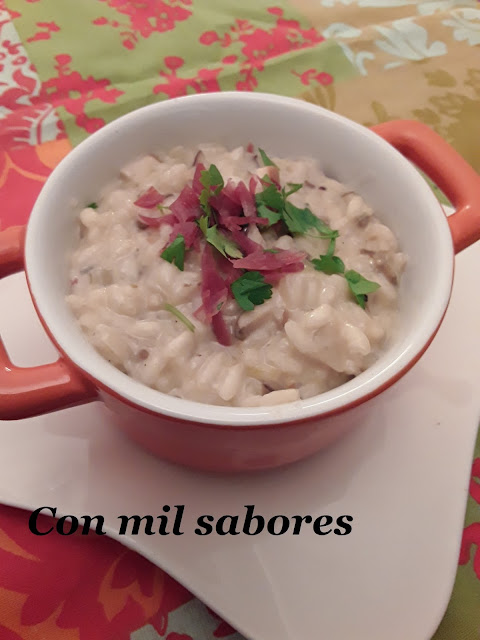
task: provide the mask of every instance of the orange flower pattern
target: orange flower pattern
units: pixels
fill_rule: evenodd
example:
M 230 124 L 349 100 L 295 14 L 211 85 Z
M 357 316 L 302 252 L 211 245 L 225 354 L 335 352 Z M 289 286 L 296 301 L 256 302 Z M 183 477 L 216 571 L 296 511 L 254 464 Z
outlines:
M 29 513 L 2 506 L 0 537 L 0 600 L 9 604 L 0 608 L 0 627 L 24 640 L 40 637 L 51 640 L 69 638 L 73 640 L 128 640 L 131 632 L 141 627 L 147 619 L 161 634 L 167 629 L 169 613 L 191 599 L 191 595 L 160 570 L 146 560 L 109 538 L 86 538 L 76 534 L 70 537 L 67 544 L 53 535 L 38 538 L 29 533 L 27 520 Z M 43 517 L 42 527 L 48 528 L 48 517 Z M 0 632 L 0 638 L 9 637 Z

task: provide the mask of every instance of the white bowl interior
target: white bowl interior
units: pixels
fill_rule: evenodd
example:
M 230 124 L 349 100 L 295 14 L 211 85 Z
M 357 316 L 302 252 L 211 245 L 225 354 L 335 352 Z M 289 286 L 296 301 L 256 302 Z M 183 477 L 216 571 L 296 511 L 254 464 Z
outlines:
M 106 386 L 142 406 L 171 415 L 222 424 L 248 424 L 275 423 L 329 412 L 371 393 L 401 371 L 422 349 L 440 322 L 448 302 L 453 272 L 453 247 L 448 225 L 440 205 L 424 180 L 413 166 L 376 134 L 336 114 L 299 100 L 258 93 L 216 93 L 176 99 L 149 106 L 127 115 L 108 125 L 76 147 L 49 177 L 32 211 L 26 240 L 26 266 L 32 293 L 39 311 L 61 347 L 77 365 Z M 193 144 L 212 141 L 231 147 L 252 142 L 279 156 L 307 155 L 317 157 L 324 172 L 356 190 L 396 234 L 410 261 L 401 284 L 399 329 L 395 341 L 369 370 L 342 386 L 318 397 L 285 405 L 253 409 L 216 407 L 170 397 L 136 382 L 110 365 L 87 343 L 65 301 L 68 280 L 66 254 L 73 241 L 77 214 L 81 205 L 96 199 L 99 190 L 129 161 L 139 155 L 180 144 Z

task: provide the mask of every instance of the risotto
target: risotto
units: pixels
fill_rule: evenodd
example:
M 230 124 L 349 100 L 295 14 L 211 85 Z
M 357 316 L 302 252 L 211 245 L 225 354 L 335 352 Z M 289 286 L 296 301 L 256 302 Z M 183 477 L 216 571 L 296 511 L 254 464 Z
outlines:
M 391 230 L 383 224 L 360 196 L 324 174 L 313 158 L 273 158 L 251 144 L 231 150 L 209 143 L 195 148 L 178 147 L 134 160 L 79 214 L 78 237 L 69 260 L 70 288 L 66 299 L 88 341 L 104 358 L 127 375 L 163 393 L 203 403 L 228 406 L 274 405 L 309 398 L 341 385 L 373 364 L 396 328 L 398 285 L 407 260 Z

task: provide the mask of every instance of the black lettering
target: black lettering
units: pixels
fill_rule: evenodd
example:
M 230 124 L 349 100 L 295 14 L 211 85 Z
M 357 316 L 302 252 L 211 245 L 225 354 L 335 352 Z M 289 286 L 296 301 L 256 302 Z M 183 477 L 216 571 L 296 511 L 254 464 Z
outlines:
M 237 531 L 236 529 L 238 522 L 238 516 L 225 515 L 220 517 L 217 522 L 216 527 L 216 531 L 218 535 L 228 535 L 226 534 L 235 535 L 239 535 L 241 531 Z M 224 523 L 225 525 L 229 519 L 230 522 L 226 531 L 224 529 Z
M 336 523 L 341 529 L 334 528 L 334 534 L 339 535 L 346 535 L 350 534 L 352 530 L 352 526 L 350 524 L 346 524 L 345 521 L 349 522 L 353 522 L 353 517 L 348 515 L 344 515 L 337 518 Z M 344 531 L 341 530 L 344 529 Z
M 315 519 L 313 524 L 313 528 L 314 532 L 318 535 L 326 535 L 331 532 L 331 528 L 327 531 L 322 531 L 322 527 L 330 526 L 333 522 L 333 518 L 328 515 L 322 515 Z M 325 522 L 323 524 L 322 521 L 324 518 Z
M 54 518 L 55 517 L 57 509 L 46 506 L 37 509 L 30 515 L 29 522 L 29 530 L 34 534 L 38 536 L 47 535 L 54 529 L 53 525 L 48 531 L 43 532 L 38 530 L 37 525 L 37 519 L 40 513 L 44 510 L 49 510 Z
M 183 533 L 180 529 L 183 515 L 185 509 L 184 505 L 175 505 L 177 512 L 174 523 L 173 528 L 173 534 L 176 535 L 183 535 Z
M 246 507 L 247 511 L 244 522 L 243 529 L 243 533 L 247 535 L 257 535 L 263 530 L 265 525 L 265 521 L 263 517 L 259 515 L 253 515 L 255 507 L 254 505 L 243 505 Z M 253 520 L 257 521 L 256 522 L 256 527 L 255 531 L 251 531 L 251 525 Z
M 205 521 L 214 522 L 214 517 L 210 515 L 204 515 L 197 518 L 197 523 L 200 527 L 195 528 L 195 534 L 200 535 L 206 535 L 210 534 L 213 530 L 213 526 L 209 524 Z M 205 531 L 202 530 L 205 529 Z
M 161 516 L 157 516 L 157 520 L 160 520 L 160 524 L 158 529 L 158 533 L 161 535 L 169 535 L 169 533 L 166 529 L 168 525 L 168 516 L 164 515 L 159 515 Z
M 281 535 L 285 533 L 289 528 L 290 522 L 289 518 L 283 515 L 276 515 L 269 519 L 267 526 L 268 532 L 273 535 Z M 275 532 L 275 524 L 278 519 L 281 519 L 282 523 L 281 526 L 280 531 Z
M 129 517 L 125 515 L 122 515 L 117 518 L 121 520 L 121 525 L 119 531 L 119 535 L 123 535 L 126 533 L 129 521 L 133 519 L 133 525 L 131 535 L 136 535 L 139 533 L 141 521 L 146 520 L 145 529 L 145 535 L 153 535 L 156 533 L 152 529 L 153 524 L 154 520 L 153 516 L 149 515 L 142 517 L 135 515 Z
M 84 521 L 81 534 L 86 536 L 90 531 L 90 527 L 93 520 L 97 521 L 95 528 L 96 535 L 104 535 L 107 533 L 103 530 L 104 520 L 103 516 L 99 515 L 93 517 L 85 515 L 81 517 Z
M 62 516 L 58 521 L 56 527 L 57 532 L 61 535 L 68 536 L 66 535 L 71 535 L 77 531 L 78 527 L 78 519 L 74 516 Z M 70 519 L 70 527 L 68 531 L 65 531 L 65 525 Z
M 168 524 L 168 516 L 162 516 L 164 515 L 160 516 L 156 516 L 160 521 L 158 532 L 161 535 L 169 535 L 169 533 L 166 528 L 167 528 Z M 170 506 L 168 505 L 164 505 L 162 509 L 163 509 L 164 513 L 170 511 Z
M 292 518 L 295 522 L 295 523 L 293 531 L 293 535 L 299 535 L 300 533 L 303 522 L 310 523 L 311 523 L 313 519 L 312 516 L 308 515 L 304 516 L 304 517 L 297 515 L 296 516 L 292 516 Z

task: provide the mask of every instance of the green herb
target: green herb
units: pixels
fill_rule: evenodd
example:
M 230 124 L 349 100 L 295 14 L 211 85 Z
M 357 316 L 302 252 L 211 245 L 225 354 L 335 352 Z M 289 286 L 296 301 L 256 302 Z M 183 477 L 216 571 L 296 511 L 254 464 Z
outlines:
M 183 235 L 178 235 L 173 241 L 161 254 L 161 258 L 175 265 L 181 271 L 185 270 L 184 269 L 185 243 Z
M 271 166 L 275 167 L 278 166 L 274 164 L 272 160 L 268 157 L 264 150 L 259 148 L 259 152 L 263 162 L 264 166 Z
M 217 225 L 214 225 L 210 227 L 208 225 L 209 220 L 208 215 L 204 215 L 196 221 L 207 242 L 217 249 L 225 257 L 241 258 L 243 255 L 237 245 L 218 230 Z
M 338 231 L 332 229 L 312 213 L 308 208 L 302 209 L 299 208 L 289 202 L 286 202 L 283 214 L 283 218 L 288 229 L 292 233 L 298 233 L 303 234 L 312 229 L 314 229 L 319 232 L 320 237 L 332 239 L 338 237 Z
M 88 207 L 86 208 L 96 209 L 98 208 L 98 204 L 96 202 L 92 202 L 86 206 Z
M 336 237 L 330 239 L 329 245 L 327 249 L 326 257 L 331 257 L 334 255 L 336 243 Z
M 282 195 L 275 186 L 276 185 L 271 184 L 255 196 L 258 216 L 267 219 L 270 226 L 280 221 L 283 218 L 281 212 L 284 205 L 284 199 Z
M 278 191 L 275 185 L 271 184 L 265 188 L 262 192 L 256 194 L 255 198 L 257 204 L 263 205 L 272 209 L 276 211 L 281 211 L 284 206 L 285 199 L 282 193 Z
M 371 293 L 377 290 L 380 286 L 379 284 L 366 279 L 357 272 L 353 270 L 348 270 L 344 275 L 350 289 L 358 304 L 364 309 L 367 301 L 367 294 Z
M 321 238 L 335 238 L 339 236 L 338 231 L 333 230 L 313 214 L 308 208 L 301 209 L 287 201 L 287 197 L 299 190 L 304 185 L 292 183 L 288 183 L 290 190 L 283 188 L 281 191 L 271 182 L 264 190 L 255 196 L 258 216 L 267 219 L 270 226 L 282 220 L 287 227 L 289 232 L 293 234 L 297 233 L 303 234 L 312 229 L 316 230 Z
M 265 300 L 272 298 L 272 284 L 266 283 L 264 277 L 259 271 L 248 271 L 231 284 L 231 289 L 235 299 L 241 308 L 246 311 L 252 311 L 256 305 L 264 304 Z
M 204 233 L 207 242 L 217 249 L 224 257 L 240 258 L 244 256 L 236 244 L 217 229 L 217 224 L 211 227 L 208 227 Z M 199 227 L 204 231 L 203 230 L 202 226 Z
M 224 186 L 224 181 L 218 169 L 215 165 L 210 165 L 209 169 L 201 172 L 200 178 L 200 182 L 204 188 L 201 193 L 199 199 L 202 208 L 209 216 L 211 213 L 211 209 L 208 201 L 212 194 L 212 187 L 213 189 L 213 195 L 218 195 Z
M 268 220 L 268 226 L 272 226 L 281 220 L 282 216 L 280 212 L 274 211 L 262 204 L 257 205 L 257 213 L 260 218 L 264 218 Z
M 287 197 L 291 195 L 301 189 L 303 186 L 302 184 L 294 183 L 287 183 L 288 186 L 292 188 L 288 191 L 285 191 L 285 187 L 282 191 L 285 197 Z
M 163 306 L 165 310 L 170 312 L 188 328 L 191 332 L 195 332 L 195 327 L 191 321 L 187 319 L 185 315 L 172 305 L 167 303 Z
M 314 259 L 311 261 L 315 269 L 318 271 L 324 272 L 329 275 L 336 274 L 343 274 L 345 271 L 345 266 L 342 260 L 338 256 L 334 256 L 336 238 L 331 238 L 329 244 L 326 254 L 319 257 L 319 259 Z
M 278 249 L 266 249 L 265 248 L 264 253 L 269 253 L 274 254 L 279 253 L 280 250 Z
M 196 221 L 203 234 L 206 236 L 208 228 L 208 224 L 209 220 L 207 215 L 204 215 Z
M 337 256 L 329 256 L 323 255 L 318 259 L 314 259 L 311 261 L 317 271 L 324 272 L 329 275 L 336 274 L 343 274 L 345 270 L 345 266 L 342 260 Z
M 339 257 L 334 255 L 336 241 L 336 237 L 331 237 L 326 255 L 322 255 L 317 259 L 310 260 L 317 271 L 323 272 L 329 275 L 338 274 L 343 274 L 348 284 L 350 290 L 358 304 L 364 309 L 367 301 L 367 294 L 379 289 L 380 285 L 366 279 L 357 272 L 353 270 L 345 271 L 345 265 Z

